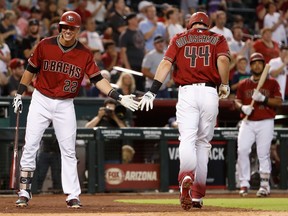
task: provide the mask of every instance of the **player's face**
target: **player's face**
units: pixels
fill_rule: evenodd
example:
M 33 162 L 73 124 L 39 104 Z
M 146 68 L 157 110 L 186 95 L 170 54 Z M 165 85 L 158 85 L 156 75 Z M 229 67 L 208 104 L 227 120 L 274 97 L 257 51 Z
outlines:
M 61 29 L 62 39 L 64 39 L 64 42 L 63 40 L 60 42 L 63 42 L 63 45 L 70 46 L 68 45 L 73 45 L 74 41 L 75 42 L 77 34 L 79 33 L 79 28 L 78 28 L 71 26 L 66 25 L 62 25 L 62 31 Z
M 261 61 L 255 61 L 253 62 L 252 62 L 250 66 L 251 66 L 251 71 L 252 69 L 253 74 L 257 75 L 261 75 L 262 72 L 264 68 L 264 63 Z

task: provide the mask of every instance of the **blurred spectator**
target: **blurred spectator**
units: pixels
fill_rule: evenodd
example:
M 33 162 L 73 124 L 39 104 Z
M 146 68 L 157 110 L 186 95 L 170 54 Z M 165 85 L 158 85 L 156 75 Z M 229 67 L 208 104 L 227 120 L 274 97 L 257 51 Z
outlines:
M 137 17 L 139 22 L 145 19 L 146 19 L 146 12 L 145 14 L 146 9 L 148 6 L 152 6 L 153 4 L 152 2 L 146 1 L 140 1 L 138 5 L 138 12 Z
M 136 96 L 136 89 L 135 80 L 132 74 L 127 73 L 123 72 L 122 72 L 117 82 L 116 81 L 117 90 L 120 94 L 124 95 L 135 94 Z
M 30 19 L 29 22 L 28 36 L 24 38 L 23 39 L 22 43 L 23 57 L 24 55 L 26 62 L 30 56 L 33 52 L 39 42 L 42 38 L 41 38 L 39 30 L 40 30 L 39 21 L 36 19 Z
M 199 0 L 181 0 L 180 3 L 180 8 L 184 16 L 184 17 L 188 14 L 192 14 L 197 11 L 199 2 Z
M 260 32 L 264 25 L 264 18 L 267 12 L 266 7 L 267 3 L 271 0 L 260 0 L 256 8 L 257 22 L 255 24 L 255 31 L 260 33 Z
M 288 11 L 288 0 L 278 0 L 277 3 L 277 9 L 278 9 L 280 13 L 284 13 Z
M 164 23 L 162 24 L 166 24 L 167 20 L 167 12 L 173 8 L 172 5 L 171 5 L 167 3 L 162 3 L 164 4 L 161 4 L 157 13 L 156 12 L 158 19 L 158 21 Z
M 0 73 L 4 73 L 7 77 L 8 75 L 8 65 L 11 59 L 11 53 L 9 48 L 7 44 L 4 42 L 2 34 L 0 34 Z
M 68 9 L 69 1 L 70 0 L 58 0 L 57 3 L 57 8 L 58 14 L 62 15 L 62 14 L 70 9 Z M 74 9 L 75 8 L 71 9 L 74 10 Z
M 143 74 L 146 78 L 145 85 L 145 91 L 151 87 L 157 68 L 164 56 L 164 49 L 166 48 L 164 39 L 163 37 L 159 35 L 154 38 L 154 49 L 146 54 L 143 60 L 142 65 L 142 70 L 141 70 Z M 172 86 L 173 82 L 169 75 L 167 76 L 160 89 L 158 93 L 157 94 L 157 98 L 170 98 L 170 94 L 168 90 L 168 88 Z
M 121 66 L 121 60 L 120 55 L 116 48 L 115 43 L 113 40 L 111 40 L 104 43 L 104 50 L 105 50 L 103 54 L 102 55 L 102 59 L 104 66 L 105 69 L 109 71 L 111 71 L 112 70 L 114 66 Z M 115 79 L 114 81 L 116 81 Z
M 122 60 L 125 68 L 130 69 L 137 71 L 141 71 L 141 66 L 145 53 L 145 41 L 144 37 L 142 33 L 138 28 L 138 23 L 137 14 L 135 13 L 131 13 L 127 15 L 126 20 L 128 24 L 126 31 L 122 33 L 119 39 L 120 43 L 119 44 L 121 49 L 120 52 L 121 56 L 121 60 Z M 133 75 L 135 79 L 136 83 L 136 89 L 140 91 L 144 91 L 145 79 L 144 77 L 139 76 L 135 76 Z
M 134 157 L 135 151 L 133 147 L 129 145 L 123 145 L 122 148 L 122 162 L 123 164 L 127 164 L 132 162 Z
M 179 10 L 176 8 L 172 8 L 168 10 L 166 14 L 166 26 L 167 34 L 168 44 L 171 39 L 175 34 L 183 32 L 184 30 L 183 26 L 180 24 L 179 19 L 180 15 L 179 14 Z
M 20 56 L 20 51 L 19 47 L 20 43 L 17 39 L 17 33 L 15 24 L 16 22 L 16 15 L 14 11 L 10 10 L 6 10 L 4 14 L 4 16 L 0 23 L 0 32 L 5 42 L 8 46 L 11 52 L 10 51 L 12 59 L 13 58 L 18 56 L 19 54 Z
M 236 26 L 233 26 L 232 30 L 233 34 L 233 40 L 232 40 L 228 43 L 231 54 L 232 60 L 231 68 L 232 66 L 233 68 L 236 63 L 236 61 L 235 61 L 238 55 L 243 56 L 247 59 L 249 59 L 249 57 L 251 54 L 252 53 L 253 41 L 249 39 L 244 42 L 243 39 L 243 32 L 241 26 Z M 249 71 L 250 69 L 250 67 L 248 63 L 247 66 L 246 70 Z
M 102 25 L 106 25 L 105 22 L 106 17 L 107 13 L 106 4 L 106 0 L 91 0 L 87 2 L 87 6 L 86 9 L 91 13 L 93 20 L 97 25 L 96 26 L 97 30 L 101 30 L 99 31 L 102 32 L 104 26 Z
M 82 24 L 85 25 L 87 19 L 91 17 L 92 17 L 92 15 L 90 11 L 86 9 L 87 7 L 87 0 L 79 0 L 78 2 L 78 6 L 76 7 L 74 11 L 78 13 L 81 16 Z
M 153 39 L 158 35 L 160 35 L 165 38 L 166 34 L 166 29 L 164 24 L 160 22 L 158 22 L 158 19 L 156 13 L 156 9 L 154 5 L 146 7 L 145 12 L 147 19 L 144 20 L 139 23 L 139 27 L 140 31 L 144 34 L 145 41 L 145 45 L 146 51 L 147 52 L 151 51 L 154 47 L 153 46 Z
M 47 8 L 44 12 L 42 18 L 43 24 L 44 24 L 46 29 L 50 29 L 49 28 L 51 24 L 52 23 L 57 21 L 61 19 L 60 18 L 62 14 L 59 14 L 57 7 L 58 7 L 56 2 L 54 1 L 49 1 L 47 4 Z
M 227 19 L 227 17 L 226 12 L 222 11 L 217 11 L 216 14 L 215 26 L 210 29 L 211 31 L 216 33 L 221 34 L 226 38 L 227 42 L 229 42 L 233 39 L 233 35 L 231 30 L 225 27 Z
M 270 28 L 263 28 L 261 31 L 261 36 L 262 38 L 256 40 L 253 45 L 253 49 L 252 53 L 254 52 L 258 52 L 262 54 L 264 56 L 265 62 L 266 63 L 267 63 L 273 58 L 279 57 L 279 52 L 280 52 L 278 43 L 272 40 L 272 29 Z
M 48 33 L 49 29 L 49 27 L 47 27 L 44 23 L 42 19 L 43 17 L 43 12 L 41 11 L 39 6 L 37 5 L 35 6 L 34 6 L 30 9 L 30 13 L 31 13 L 30 19 L 35 19 L 39 21 L 39 32 L 41 36 L 41 37 L 45 37 Z
M 92 51 L 94 55 L 94 59 L 97 64 L 97 65 L 101 71 L 102 70 L 105 69 L 102 59 L 101 52 L 101 50 L 97 49 L 92 49 Z
M 244 56 L 238 55 L 236 59 L 236 69 L 233 75 L 233 77 L 231 83 L 231 91 L 230 95 L 231 97 L 235 96 L 236 91 L 239 83 L 240 81 L 251 76 L 251 75 L 247 69 L 248 59 Z
M 165 127 L 178 128 L 178 124 L 176 120 L 176 118 L 174 115 L 172 118 L 171 116 L 168 120 L 167 125 L 166 123 Z
M 109 25 L 112 29 L 112 37 L 115 43 L 116 47 L 119 47 L 119 40 L 120 34 L 124 32 L 126 30 L 127 26 L 127 24 L 125 20 L 126 12 L 126 8 L 125 1 L 123 0 L 113 0 L 113 12 L 108 17 L 108 21 Z
M 14 58 L 10 61 L 9 66 L 11 75 L 9 76 L 7 86 L 5 86 L 5 95 L 14 96 L 15 96 L 16 92 L 17 92 L 20 81 L 25 69 L 24 68 L 25 61 L 21 59 L 17 58 Z M 28 86 L 28 87 L 25 93 L 24 94 L 25 96 L 29 95 L 30 97 L 34 89 L 32 86 Z
M 48 31 L 48 36 L 57 36 L 59 33 L 58 27 L 58 23 L 52 23 L 54 24 L 50 25 L 49 32 Z
M 210 19 L 215 21 L 216 18 L 216 20 L 218 19 L 217 16 L 218 11 L 224 11 L 224 13 L 227 9 L 227 5 L 226 0 L 207 0 L 206 4 L 207 6 L 207 12 L 210 17 Z
M 282 98 L 284 101 L 285 97 L 285 91 L 287 82 L 288 68 L 288 46 L 282 45 L 280 48 L 280 56 L 276 58 L 272 58 L 269 62 L 270 67 L 269 74 L 273 77 L 278 81 L 280 87 L 280 91 L 282 95 Z
M 277 10 L 276 5 L 277 4 L 272 1 L 268 3 L 267 2 L 266 8 L 267 6 L 267 13 L 264 18 L 264 27 L 271 28 L 272 30 L 272 40 L 276 41 L 277 43 L 287 45 L 287 36 L 285 28 L 285 26 L 283 25 L 287 24 L 288 16 L 285 17 L 285 14 L 283 15 L 276 11 Z
M 244 21 L 244 19 L 242 15 L 238 14 L 236 14 L 236 16 L 235 14 L 233 18 L 233 22 L 232 26 L 239 26 L 242 30 L 244 34 L 248 34 L 248 35 L 254 32 L 255 31 L 248 28 L 250 27 L 246 25 L 247 23 L 248 22 Z
M 101 37 L 100 36 L 96 31 L 96 21 L 95 23 L 92 17 L 90 17 L 86 19 L 85 24 L 84 31 L 81 32 L 79 36 L 79 40 L 84 44 L 88 46 L 91 50 L 100 50 L 101 53 L 105 52 L 104 51 L 104 49 Z
M 3 96 L 3 90 L 5 86 L 6 86 L 8 82 L 8 78 L 6 74 L 1 72 L 0 73 L 0 96 Z

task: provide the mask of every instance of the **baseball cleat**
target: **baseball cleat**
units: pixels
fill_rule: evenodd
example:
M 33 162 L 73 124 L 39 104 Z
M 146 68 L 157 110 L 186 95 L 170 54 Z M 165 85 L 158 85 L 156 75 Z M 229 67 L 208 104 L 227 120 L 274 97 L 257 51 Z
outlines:
M 192 178 L 189 176 L 185 176 L 183 180 L 182 181 L 180 188 L 180 200 L 181 206 L 184 210 L 188 211 L 192 206 L 191 189 L 191 188 L 193 184 Z
M 192 207 L 195 208 L 199 208 L 199 209 L 203 207 L 203 201 L 200 197 L 200 199 L 193 198 L 192 201 Z
M 16 202 L 16 204 L 15 202 L 16 207 L 27 207 L 28 205 L 28 201 L 29 201 L 27 197 L 21 196 L 20 196 Z
M 68 201 L 66 201 L 67 207 L 68 208 L 80 209 L 82 205 L 81 204 L 79 200 L 77 199 L 72 199 Z
M 240 196 L 243 197 L 247 196 L 248 194 L 248 188 L 246 187 L 241 187 L 239 193 Z
M 270 189 L 265 187 L 260 187 L 256 194 L 257 197 L 266 197 L 270 195 Z

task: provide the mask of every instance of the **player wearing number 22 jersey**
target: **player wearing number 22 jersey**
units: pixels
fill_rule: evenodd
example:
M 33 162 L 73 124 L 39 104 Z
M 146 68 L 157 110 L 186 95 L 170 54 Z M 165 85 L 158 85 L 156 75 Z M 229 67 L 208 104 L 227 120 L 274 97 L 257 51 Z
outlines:
M 181 207 L 185 210 L 192 208 L 200 208 L 204 205 L 202 199 L 205 195 L 206 189 L 207 167 L 211 146 L 210 142 L 213 137 L 218 111 L 219 99 L 228 97 L 230 90 L 228 83 L 229 77 L 229 68 L 230 54 L 226 39 L 222 35 L 209 31 L 209 18 L 204 12 L 198 12 L 191 15 L 186 31 L 175 35 L 171 40 L 163 59 L 157 69 L 151 88 L 143 97 L 139 104 L 142 110 L 146 105 L 146 111 L 153 107 L 152 105 L 153 99 L 168 74 L 173 66 L 173 79 L 176 84 L 179 85 L 178 98 L 176 109 L 176 120 L 178 127 L 180 136 L 179 153 L 180 166 L 178 178 L 180 189 L 180 199 Z M 219 86 L 219 96 L 217 92 L 216 86 Z

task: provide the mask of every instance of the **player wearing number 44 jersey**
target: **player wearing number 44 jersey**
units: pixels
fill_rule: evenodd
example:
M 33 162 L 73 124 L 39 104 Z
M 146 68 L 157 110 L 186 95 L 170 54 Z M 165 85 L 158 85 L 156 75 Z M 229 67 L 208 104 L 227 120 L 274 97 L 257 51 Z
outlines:
M 229 50 L 226 39 L 221 35 L 209 31 L 209 18 L 204 12 L 197 12 L 192 15 L 187 28 L 188 30 L 175 36 L 171 41 L 162 61 L 159 65 L 156 72 L 153 83 L 150 89 L 143 97 L 139 105 L 142 111 L 146 107 L 147 111 L 153 108 L 153 101 L 160 87 L 174 64 L 173 78 L 175 83 L 179 85 L 178 99 L 176 117 L 179 129 L 180 137 L 179 153 L 180 161 L 180 168 L 178 178 L 180 189 L 180 202 L 183 209 L 188 211 L 191 207 L 196 208 L 201 208 L 203 204 L 202 199 L 205 196 L 208 158 L 211 147 L 210 141 L 213 137 L 218 111 L 219 98 L 227 98 L 230 91 L 228 84 L 230 56 Z M 216 86 L 219 86 L 219 96 L 217 93 Z
M 81 17 L 76 12 L 70 11 L 66 11 L 61 17 L 59 24 L 59 29 L 60 35 L 44 39 L 39 43 L 28 61 L 28 65 L 21 80 L 18 90 L 13 102 L 14 112 L 22 112 L 22 104 L 21 95 L 24 92 L 34 76 L 36 76 L 36 82 L 29 109 L 27 120 L 25 140 L 22 157 L 20 163 L 21 168 L 20 179 L 20 189 L 18 193 L 19 198 L 16 202 L 16 207 L 26 207 L 31 197 L 31 184 L 35 167 L 35 160 L 40 141 L 45 130 L 52 122 L 59 145 L 61 153 L 61 172 L 63 192 L 67 195 L 66 201 L 67 207 L 74 208 L 81 208 L 79 197 L 80 193 L 80 188 L 77 171 L 77 162 L 75 154 L 76 128 L 76 120 L 74 108 L 73 99 L 78 94 L 84 74 L 87 74 L 91 82 L 104 93 L 118 101 L 124 106 L 134 111 L 138 109 L 138 102 L 133 99 L 133 95 L 122 96 L 113 89 L 108 81 L 102 77 L 99 69 L 93 59 L 93 55 L 90 50 L 80 43 L 76 38 L 80 31 Z

